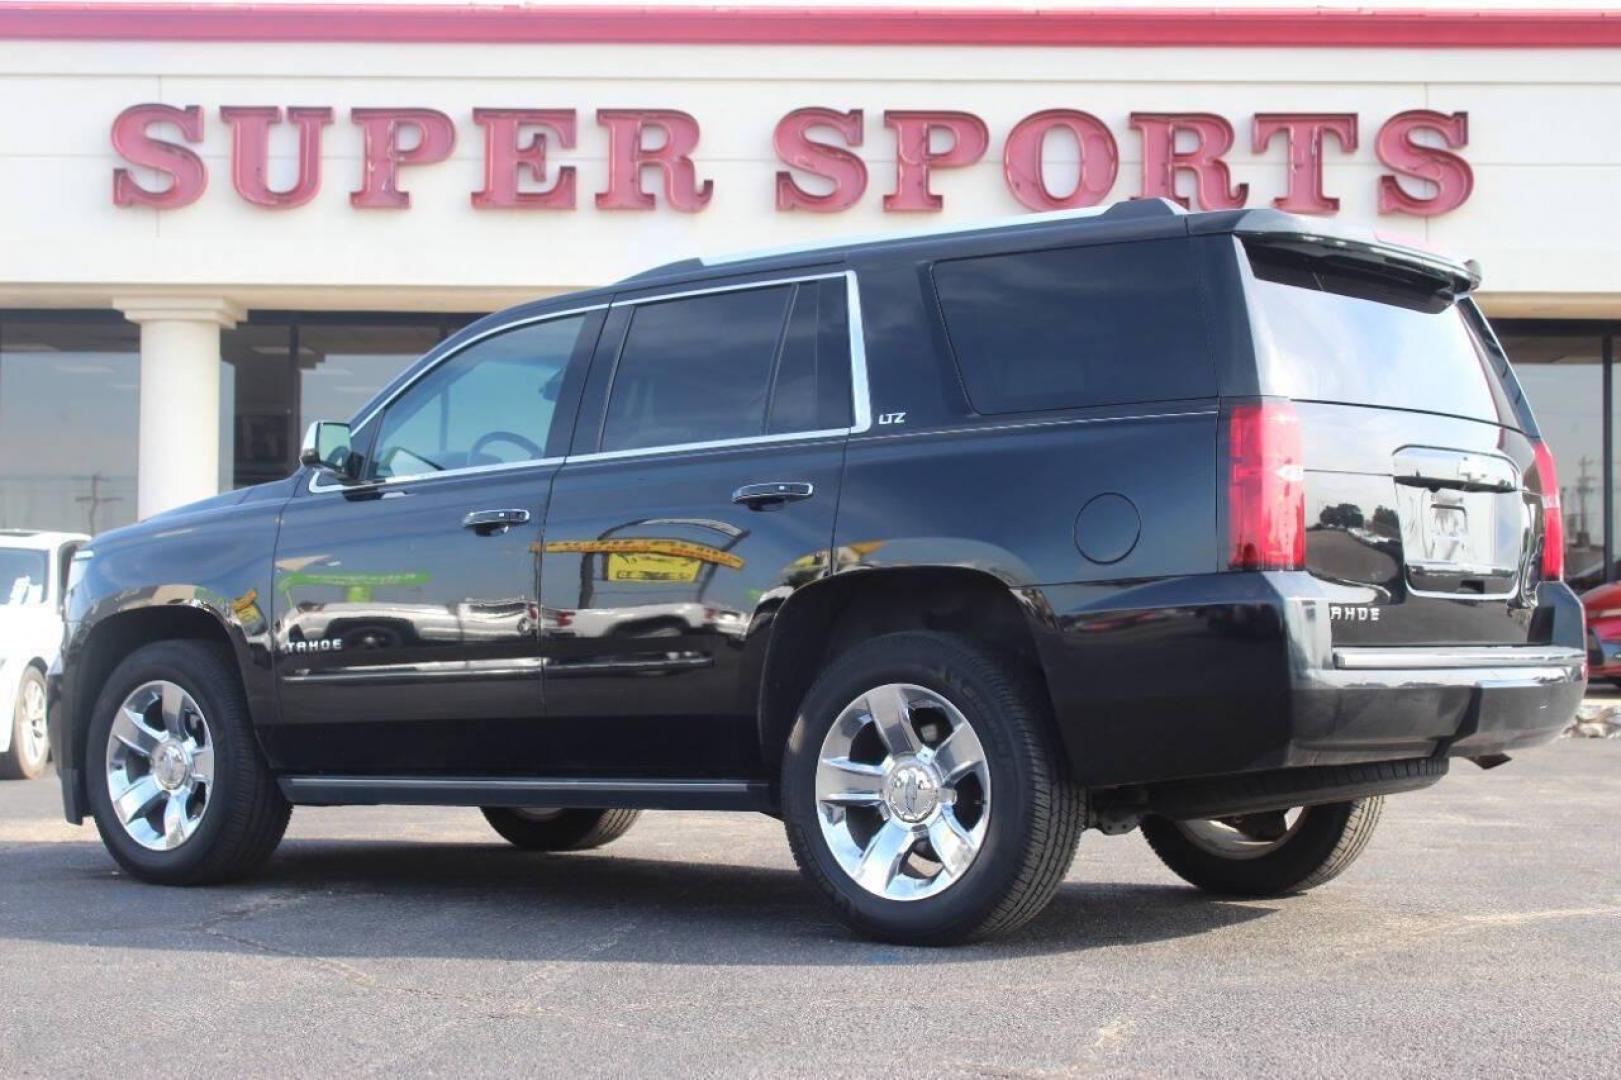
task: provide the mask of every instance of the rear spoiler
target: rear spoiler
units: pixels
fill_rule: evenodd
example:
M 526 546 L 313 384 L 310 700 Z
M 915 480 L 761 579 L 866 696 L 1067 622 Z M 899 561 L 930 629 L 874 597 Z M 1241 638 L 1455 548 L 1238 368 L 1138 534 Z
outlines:
M 1328 259 L 1349 266 L 1359 266 L 1371 271 L 1394 271 L 1405 276 L 1418 275 L 1432 284 L 1435 292 L 1455 300 L 1478 289 L 1482 279 L 1480 265 L 1473 260 L 1460 260 L 1437 252 L 1379 236 L 1371 230 L 1318 219 L 1310 219 L 1270 209 L 1244 211 L 1231 215 L 1211 215 L 1208 227 L 1196 217 L 1190 219 L 1190 232 L 1230 231 L 1247 244 L 1280 251 L 1292 251 L 1303 256 Z

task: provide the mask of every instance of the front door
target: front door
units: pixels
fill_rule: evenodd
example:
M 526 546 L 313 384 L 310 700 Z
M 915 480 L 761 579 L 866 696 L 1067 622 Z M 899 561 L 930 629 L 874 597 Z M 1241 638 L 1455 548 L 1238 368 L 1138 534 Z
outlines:
M 571 743 L 564 758 L 572 769 L 627 776 L 738 777 L 757 769 L 757 677 L 770 615 L 796 587 L 826 572 L 851 404 L 845 274 L 670 297 L 649 296 L 616 302 L 597 349 L 569 461 L 555 480 L 543 546 L 542 626 L 548 720 Z
M 356 447 L 368 446 L 361 484 L 345 487 L 317 480 L 285 509 L 275 557 L 275 632 L 280 721 L 264 731 L 265 746 L 279 769 L 381 774 L 545 772 L 538 635 L 539 542 L 550 490 L 573 417 L 577 383 L 602 317 L 590 312 L 549 318 L 448 343 L 443 355 L 356 429 Z

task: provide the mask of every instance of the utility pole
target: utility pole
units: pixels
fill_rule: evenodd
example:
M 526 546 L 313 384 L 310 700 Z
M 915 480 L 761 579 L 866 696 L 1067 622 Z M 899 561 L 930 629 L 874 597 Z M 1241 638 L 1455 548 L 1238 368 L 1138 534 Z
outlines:
M 1583 547 L 1590 546 L 1591 540 L 1588 518 L 1588 500 L 1594 489 L 1594 482 L 1590 472 L 1592 461 L 1591 456 L 1583 455 L 1579 460 L 1579 473 L 1575 485 L 1578 513 L 1576 536 L 1578 544 Z
M 74 502 L 87 505 L 88 531 L 92 536 L 96 534 L 96 514 L 101 506 L 123 500 L 118 496 L 104 496 L 100 494 L 100 488 L 104 478 L 99 472 L 93 474 L 90 478 L 90 495 L 76 497 Z

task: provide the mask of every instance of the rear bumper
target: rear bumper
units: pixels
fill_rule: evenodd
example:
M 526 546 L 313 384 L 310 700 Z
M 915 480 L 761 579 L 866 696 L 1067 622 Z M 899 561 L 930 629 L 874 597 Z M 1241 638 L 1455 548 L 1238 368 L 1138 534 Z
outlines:
M 1097 594 L 1083 588 L 1043 589 L 1040 598 L 1054 614 L 1038 632 L 1038 642 L 1073 771 L 1084 785 L 1102 787 L 1313 766 L 1496 754 L 1550 741 L 1568 724 L 1585 691 L 1585 644 L 1580 603 L 1565 584 L 1541 585 L 1531 623 L 1537 646 L 1335 648 L 1328 606 L 1345 600 L 1340 589 L 1304 573 L 1212 574 L 1155 582 L 1114 594 L 1108 612 L 1087 605 Z
M 1305 669 L 1293 690 L 1296 719 L 1293 753 L 1356 754 L 1375 746 L 1406 752 L 1384 756 L 1440 755 L 1466 757 L 1499 753 L 1553 740 L 1570 721 L 1585 692 L 1584 653 L 1580 648 L 1532 646 L 1465 649 L 1346 648 L 1333 650 L 1331 669 Z

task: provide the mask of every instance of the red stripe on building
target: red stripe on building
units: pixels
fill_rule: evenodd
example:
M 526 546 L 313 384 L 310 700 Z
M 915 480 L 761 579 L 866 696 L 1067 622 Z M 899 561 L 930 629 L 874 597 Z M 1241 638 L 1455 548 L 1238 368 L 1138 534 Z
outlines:
M 640 7 L 535 7 L 314 5 L 46 4 L 0 0 L 0 39 L 396 43 L 518 43 L 921 45 L 1170 47 L 1621 48 L 1621 11 L 1496 10 L 1492 11 L 1109 9 L 1044 11 L 793 8 Z

